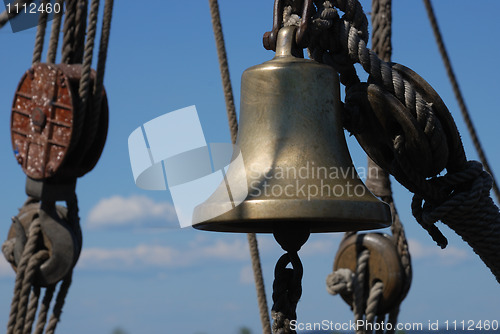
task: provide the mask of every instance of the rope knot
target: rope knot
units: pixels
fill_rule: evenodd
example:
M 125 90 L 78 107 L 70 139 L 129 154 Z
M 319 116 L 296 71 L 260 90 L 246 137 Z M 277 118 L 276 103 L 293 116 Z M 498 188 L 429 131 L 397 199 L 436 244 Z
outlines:
M 485 199 L 490 197 L 488 196 L 493 184 L 493 180 L 490 174 L 483 170 L 482 164 L 476 161 L 470 161 L 465 164 L 465 168 L 459 172 L 449 173 L 444 176 L 434 178 L 428 181 L 432 185 L 439 190 L 440 198 L 445 198 L 439 202 L 416 195 L 415 195 L 412 201 L 412 211 L 418 223 L 427 230 L 433 239 L 441 248 L 445 248 L 447 244 L 447 240 L 434 224 L 438 221 L 449 220 L 456 222 L 466 221 L 472 217 L 479 217 Z
M 319 31 L 324 31 L 331 28 L 334 24 L 334 22 L 339 20 L 339 17 L 337 9 L 333 7 L 332 1 L 316 1 L 317 11 L 312 20 L 314 30 Z
M 331 295 L 336 295 L 341 293 L 352 294 L 353 290 L 354 273 L 350 269 L 346 268 L 341 268 L 333 272 L 328 275 L 326 280 L 327 290 Z

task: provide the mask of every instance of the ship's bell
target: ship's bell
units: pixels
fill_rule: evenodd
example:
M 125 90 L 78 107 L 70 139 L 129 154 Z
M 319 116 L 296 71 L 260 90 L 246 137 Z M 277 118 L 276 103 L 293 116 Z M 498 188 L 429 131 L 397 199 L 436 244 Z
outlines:
M 222 207 L 228 207 L 228 182 L 223 182 L 207 200 L 195 208 L 193 215 L 195 228 L 209 231 L 271 233 L 276 225 L 286 224 L 308 226 L 310 232 L 331 232 L 365 230 L 388 227 L 391 219 L 389 206 L 375 197 L 361 181 L 349 155 L 340 118 L 340 88 L 337 73 L 329 66 L 294 56 L 297 52 L 294 46 L 295 28 L 287 27 L 280 30 L 278 37 L 276 55 L 272 60 L 248 69 L 242 75 L 240 124 L 236 144 L 244 164 L 243 168 L 230 165 L 226 174 L 225 180 L 246 180 L 248 195 L 240 204 L 230 206 L 229 210 L 215 217 L 212 213 L 219 212 Z M 202 217 L 214 217 L 206 220 Z

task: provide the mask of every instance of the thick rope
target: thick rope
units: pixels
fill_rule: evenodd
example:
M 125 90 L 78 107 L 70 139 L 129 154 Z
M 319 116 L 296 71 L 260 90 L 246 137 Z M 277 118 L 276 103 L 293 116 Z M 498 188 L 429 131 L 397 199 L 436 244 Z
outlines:
M 367 272 L 369 259 L 370 255 L 368 250 L 365 249 L 359 253 L 357 259 L 356 270 L 354 278 L 353 287 L 353 302 L 352 306 L 354 315 L 355 322 L 358 323 L 358 321 L 363 320 L 364 315 L 366 306 L 365 291 L 365 284 L 367 280 L 368 276 Z M 364 328 L 357 330 L 356 329 L 356 333 L 364 333 Z
M 377 281 L 367 290 L 370 285 L 369 279 L 369 263 L 370 255 L 369 250 L 364 249 L 360 251 L 356 260 L 356 268 L 355 273 L 346 268 L 341 268 L 328 275 L 326 282 L 328 292 L 333 295 L 341 294 L 352 296 L 352 302 L 351 306 L 354 314 L 354 322 L 357 324 L 373 324 L 376 320 L 378 313 L 379 304 L 381 300 L 383 291 L 383 282 Z M 364 334 L 368 331 L 366 326 L 360 326 L 356 325 L 355 334 Z
M 62 15 L 62 9 L 64 4 L 64 0 L 56 0 L 55 3 L 60 5 L 61 10 L 53 14 L 54 15 L 52 23 L 51 33 L 48 50 L 47 57 L 47 63 L 55 63 L 60 31 Z
M 91 68 L 93 56 L 95 36 L 96 36 L 98 12 L 99 10 L 99 0 L 92 0 L 88 21 L 87 39 L 85 45 L 85 51 L 81 70 L 81 74 L 78 93 L 80 97 L 78 110 L 75 114 L 74 125 L 74 133 L 72 138 L 72 142 L 82 142 L 81 136 L 83 135 L 83 129 L 88 111 L 89 100 L 91 99 Z M 85 138 L 85 142 L 82 144 L 88 144 L 88 138 Z M 78 156 L 81 160 L 85 155 L 81 154 Z M 90 113 L 98 112 L 94 110 L 90 110 Z M 75 146 L 79 148 L 81 146 Z
M 64 305 L 66 297 L 72 282 L 72 270 L 68 275 L 63 281 L 60 287 L 56 298 L 56 302 L 53 309 L 53 312 L 46 329 L 46 334 L 54 334 L 57 325 L 60 319 L 62 313 L 62 309 Z
M 383 288 L 383 282 L 377 281 L 371 288 L 367 298 L 365 314 L 366 314 L 366 322 L 372 324 L 374 323 L 377 314 L 378 306 L 382 296 Z
M 296 310 L 297 304 L 302 294 L 301 282 L 303 274 L 303 267 L 297 252 L 292 251 L 281 256 L 277 263 L 275 268 L 272 299 L 273 303 L 271 314 L 273 320 L 272 329 L 272 334 L 296 334 L 296 331 L 291 329 L 290 322 L 297 319 Z M 292 269 L 286 267 L 291 262 Z
M 28 237 L 20 260 L 18 265 L 11 310 L 7 327 L 7 334 L 30 334 L 35 320 L 39 302 L 41 288 L 36 282 L 36 276 L 40 267 L 49 257 L 49 253 L 46 249 L 38 250 L 42 241 L 41 236 L 41 221 L 37 217 L 30 225 L 28 233 Z M 44 328 L 46 334 L 53 334 L 60 319 L 65 299 L 71 284 L 72 270 L 63 280 L 58 293 L 51 317 L 47 325 L 47 317 L 48 313 L 55 289 L 56 284 L 51 285 L 46 288 L 44 296 L 40 306 L 37 323 L 33 334 L 40 334 L 44 333 Z
M 38 318 L 34 334 L 42 334 L 47 320 L 47 316 L 50 308 L 50 304 L 52 300 L 55 289 L 55 285 L 53 285 L 46 288 L 44 297 L 40 306 L 39 312 L 38 314 Z
M 230 78 L 227 58 L 218 3 L 218 0 L 209 0 L 210 11 L 214 36 L 216 43 L 218 57 L 225 98 L 227 115 L 230 131 L 232 143 L 235 144 L 238 130 L 238 126 L 235 107 Z M 255 233 L 248 233 L 247 236 L 251 258 L 253 272 L 257 295 L 257 299 L 263 333 L 266 334 L 271 334 L 271 327 L 267 302 L 259 252 L 257 239 Z
M 96 75 L 95 83 L 93 88 L 92 101 L 92 113 L 89 115 L 88 142 L 86 149 L 87 151 L 89 149 L 94 141 L 99 125 L 101 110 L 102 95 L 104 88 L 104 80 L 105 68 L 107 57 L 113 9 L 114 1 L 112 0 L 105 0 L 102 28 L 98 56 Z
M 63 34 L 62 55 L 61 63 L 72 63 L 72 60 L 74 52 L 74 36 L 75 26 L 76 10 L 76 6 L 77 0 L 66 0 L 65 3 L 66 7 L 64 25 L 63 29 L 64 35 Z
M 17 267 L 17 271 L 14 289 L 14 293 L 11 305 L 11 309 L 7 326 L 7 334 L 13 334 L 17 318 L 18 310 L 20 303 L 21 296 L 21 292 L 23 285 L 24 276 L 29 262 L 29 260 L 36 250 L 40 232 L 41 232 L 40 222 L 37 218 L 30 226 L 28 238 L 22 254 L 21 258 Z
M 94 43 L 96 34 L 97 26 L 97 21 L 99 6 L 99 0 L 92 0 L 90 12 L 89 17 L 89 22 L 87 34 L 87 39 L 85 45 L 85 52 L 82 67 L 82 72 L 79 84 L 80 108 L 80 112 L 83 116 L 86 112 L 90 96 L 91 68 L 93 55 Z
M 85 39 L 86 23 L 87 16 L 88 0 L 77 0 L 76 9 L 75 23 L 74 40 L 74 53 L 72 63 L 82 63 L 84 53 Z
M 26 316 L 24 329 L 23 332 L 26 333 L 31 333 L 32 327 L 36 316 L 36 312 L 38 305 L 40 294 L 40 286 L 36 285 L 34 285 L 32 290 L 30 298 L 30 303 L 28 307 L 28 312 Z
M 41 57 L 43 50 L 45 34 L 47 22 L 47 18 L 48 16 L 47 11 L 43 10 L 39 15 L 39 19 L 37 27 L 37 31 L 35 40 L 34 53 L 33 51 L 32 65 L 41 61 Z M 45 7 L 50 0 L 42 0 L 41 5 Z
M 427 13 L 440 54 L 442 59 L 449 79 L 463 118 L 481 162 L 488 173 L 492 175 L 493 183 L 493 189 L 498 202 L 500 203 L 500 190 L 486 156 L 473 123 L 462 93 L 458 84 L 458 81 L 452 67 L 451 62 L 442 37 L 432 5 L 430 0 L 423 0 L 426 8 Z
M 405 274 L 403 291 L 408 291 L 410 287 L 412 275 L 411 260 L 404 228 L 402 224 L 394 202 L 389 174 L 368 157 L 368 171 L 366 184 L 370 191 L 380 198 L 390 206 L 392 219 L 391 231 Z M 392 0 L 372 0 L 372 11 L 371 15 L 372 23 L 372 47 L 375 53 L 386 62 L 390 62 L 392 53 L 392 44 L 391 40 L 392 28 Z
M 237 141 L 236 140 L 238 130 L 238 126 L 234 101 L 230 76 L 225 45 L 218 3 L 218 0 L 209 0 L 209 3 L 215 40 L 217 49 L 219 64 L 223 86 L 225 100 L 226 104 L 227 116 L 230 129 L 231 137 L 233 144 Z
M 24 276 L 21 290 L 16 321 L 14 329 L 14 334 L 22 334 L 26 328 L 25 325 L 26 320 L 32 317 L 32 313 L 36 313 L 36 311 L 38 300 L 38 296 L 33 304 L 30 300 L 30 295 L 32 287 L 34 283 L 35 275 L 40 266 L 49 256 L 47 251 L 39 251 L 30 257 Z M 26 325 L 31 329 L 32 321 Z M 30 307 L 29 314 L 30 314 L 27 318 L 28 306 Z
M 372 51 L 367 48 L 364 27 L 357 27 L 359 23 L 347 21 L 345 15 L 341 20 L 336 16 L 329 17 L 331 28 L 318 33 L 310 46 L 312 55 L 315 59 L 334 65 L 347 85 L 352 84 L 346 88 L 346 108 L 350 104 L 351 117 L 356 118 L 356 111 L 354 107 L 361 108 L 364 116 L 377 117 L 374 111 L 365 105 L 355 105 L 363 98 L 367 99 L 367 87 L 390 103 L 393 107 L 377 110 L 377 112 L 393 113 L 383 116 L 403 119 L 407 122 L 414 122 L 405 129 L 414 133 L 405 137 L 401 135 L 394 136 L 392 144 L 395 159 L 385 166 L 398 181 L 415 194 L 412 210 L 417 220 L 436 242 L 442 247 L 446 246 L 447 240 L 434 223 L 439 220 L 451 227 L 469 243 L 500 282 L 500 226 L 500 213 L 489 195 L 492 184 L 491 176 L 486 172 L 482 173 L 482 165 L 467 161 L 456 126 L 443 103 L 434 91 L 430 91 L 427 83 L 401 66 L 384 62 Z M 353 63 L 360 63 L 369 74 L 371 85 L 363 86 L 356 83 L 360 80 L 349 78 L 356 74 L 351 71 Z M 376 152 L 381 147 L 369 140 L 361 144 L 366 151 Z M 342 63 L 346 58 L 337 56 L 338 52 L 348 56 L 349 63 Z M 448 174 L 443 177 L 436 177 L 446 167 Z M 320 11 L 329 9 L 325 1 Z M 339 5 L 340 0 L 333 3 L 344 11 Z M 359 135 L 360 130 L 355 128 L 353 132 Z M 426 95 L 431 101 L 426 101 L 422 94 Z M 358 97 L 354 94 L 358 88 Z M 356 121 L 363 121 L 358 116 Z M 346 68 L 350 71 L 342 73 Z M 335 50 L 336 54 L 328 50 Z

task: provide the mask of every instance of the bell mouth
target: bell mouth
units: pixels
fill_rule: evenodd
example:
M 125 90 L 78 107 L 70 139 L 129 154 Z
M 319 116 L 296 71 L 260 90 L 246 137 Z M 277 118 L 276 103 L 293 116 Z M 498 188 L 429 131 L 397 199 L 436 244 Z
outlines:
M 214 218 L 193 224 L 194 228 L 207 231 L 246 233 L 273 233 L 275 224 L 290 223 L 290 227 L 298 223 L 308 225 L 311 233 L 339 232 L 380 229 L 391 225 L 391 215 L 389 206 L 375 197 L 373 201 L 350 201 L 330 199 L 316 199 L 312 200 L 296 199 L 286 199 L 246 200 L 231 210 Z M 195 222 L 198 217 L 208 216 L 211 210 L 215 211 L 223 204 L 211 203 L 204 203 L 195 208 L 193 217 Z M 300 211 L 300 217 L 297 216 L 297 211 Z M 370 213 L 368 219 L 366 212 Z

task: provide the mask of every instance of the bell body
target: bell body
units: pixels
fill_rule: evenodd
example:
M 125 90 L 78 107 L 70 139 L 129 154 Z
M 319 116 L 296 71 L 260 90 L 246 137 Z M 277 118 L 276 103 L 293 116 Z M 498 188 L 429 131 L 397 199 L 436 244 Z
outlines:
M 375 229 L 390 226 L 390 211 L 388 205 L 374 197 L 359 178 L 348 152 L 340 119 L 340 91 L 337 73 L 331 67 L 309 60 L 292 56 L 288 42 L 279 36 L 276 58 L 248 69 L 242 74 L 240 123 L 236 146 L 240 149 L 245 169 L 228 167 L 226 180 L 246 178 L 248 194 L 244 201 L 223 214 L 209 220 L 196 223 L 193 227 L 204 230 L 231 232 L 272 232 L 276 223 L 308 224 L 310 232 L 333 232 Z M 223 183 L 207 201 L 196 207 L 193 215 L 195 222 L 197 217 L 210 216 L 210 211 L 227 204 L 228 187 Z

